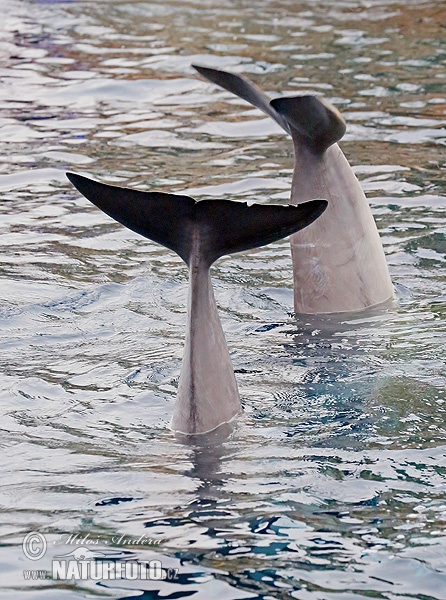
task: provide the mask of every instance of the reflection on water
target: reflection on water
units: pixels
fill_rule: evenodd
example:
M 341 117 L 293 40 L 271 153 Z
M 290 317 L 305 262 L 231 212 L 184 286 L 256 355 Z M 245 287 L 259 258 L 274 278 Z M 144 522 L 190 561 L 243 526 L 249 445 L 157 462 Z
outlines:
M 2 6 L 0 117 L 0 279 L 0 361 L 2 510 L 0 596 L 6 598 L 238 598 L 359 599 L 368 597 L 442 599 L 446 588 L 445 276 L 444 161 L 445 129 L 444 6 L 432 0 L 411 1 L 229 2 L 218 9 L 213 2 L 63 1 L 6 0 Z M 74 170 L 113 183 L 163 191 L 190 191 L 197 199 L 222 197 L 253 202 L 288 201 L 292 166 L 291 141 L 271 122 L 237 98 L 198 79 L 189 65 L 194 62 L 244 73 L 270 93 L 321 93 L 340 108 L 349 125 L 342 146 L 370 199 L 397 290 L 397 302 L 381 309 L 334 317 L 292 316 L 291 264 L 288 241 L 220 260 L 212 269 L 215 291 L 243 399 L 244 413 L 232 432 L 219 432 L 192 444 L 168 430 L 178 382 L 184 336 L 187 272 L 177 256 L 115 224 L 80 197 L 65 179 L 64 170 Z M 51 557 L 73 551 L 65 536 L 72 532 L 95 541 L 96 559 L 161 560 L 165 569 L 179 569 L 178 578 L 159 581 L 25 581 L 23 569 L 51 569 Z M 48 553 L 39 561 L 26 560 L 21 549 L 22 537 L 32 530 L 47 535 Z

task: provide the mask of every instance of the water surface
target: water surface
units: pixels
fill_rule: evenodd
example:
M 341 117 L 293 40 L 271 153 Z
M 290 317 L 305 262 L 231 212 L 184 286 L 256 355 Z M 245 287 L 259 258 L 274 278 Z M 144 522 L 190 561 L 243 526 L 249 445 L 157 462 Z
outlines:
M 437 600 L 446 599 L 446 365 L 445 72 L 444 63 L 445 9 L 441 1 L 229 1 L 219 8 L 209 1 L 57 1 L 4 0 L 1 43 L 0 134 L 0 350 L 1 444 L 0 597 L 21 599 L 140 598 L 355 600 L 367 598 Z M 201 445 L 185 444 L 168 430 L 176 393 L 184 339 L 187 272 L 179 257 L 119 226 L 80 197 L 63 176 L 68 169 L 105 181 L 145 189 L 254 202 L 288 202 L 292 169 L 292 143 L 275 124 L 237 98 L 201 80 L 190 67 L 192 61 L 245 74 L 269 93 L 322 93 L 343 112 L 349 129 L 341 145 L 369 197 L 396 287 L 397 302 L 387 309 L 334 317 L 293 317 L 289 241 L 222 259 L 212 268 L 215 292 L 241 392 L 244 414 L 229 439 L 211 437 Z M 160 559 L 165 568 L 179 568 L 178 578 L 166 581 L 25 581 L 23 569 L 50 569 L 52 556 L 73 551 L 70 533 L 93 539 L 95 555 L 138 560 Z M 43 532 L 49 543 L 45 557 L 33 563 L 22 554 L 21 541 L 29 531 Z

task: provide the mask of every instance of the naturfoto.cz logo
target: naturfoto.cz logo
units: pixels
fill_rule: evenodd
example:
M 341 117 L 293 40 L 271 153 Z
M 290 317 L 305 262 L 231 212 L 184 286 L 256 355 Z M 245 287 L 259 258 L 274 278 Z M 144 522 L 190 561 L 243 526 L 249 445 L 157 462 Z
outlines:
M 109 552 L 93 551 L 88 547 L 80 545 L 71 552 L 55 556 L 52 560 L 51 570 L 23 570 L 25 580 L 39 580 L 43 579 L 64 580 L 147 580 L 156 581 L 177 579 L 179 569 L 169 568 L 164 568 L 160 560 L 141 561 L 112 559 L 108 556 Z M 35 561 L 44 557 L 48 547 L 46 537 L 38 532 L 30 532 L 24 539 L 22 543 L 24 555 L 29 559 Z

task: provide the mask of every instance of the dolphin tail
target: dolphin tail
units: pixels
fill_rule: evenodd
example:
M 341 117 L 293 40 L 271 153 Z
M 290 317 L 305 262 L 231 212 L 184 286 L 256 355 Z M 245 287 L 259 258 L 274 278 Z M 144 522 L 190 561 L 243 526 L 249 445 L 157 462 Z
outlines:
M 338 110 L 323 98 L 308 95 L 280 98 L 271 101 L 266 95 L 251 82 L 244 77 L 219 70 L 196 65 L 192 65 L 203 77 L 231 92 L 257 107 L 274 120 L 288 133 L 301 140 L 307 145 L 314 154 L 322 155 L 328 147 L 343 137 L 347 126 Z
M 104 184 L 73 173 L 67 173 L 68 178 L 81 194 L 114 219 L 134 231 L 174 251 L 189 265 L 198 251 L 200 259 L 205 260 L 209 266 L 220 256 L 258 247 L 283 238 L 307 226 L 320 216 L 327 206 L 326 200 L 314 200 L 297 206 L 287 205 L 266 205 L 254 204 L 249 206 L 245 203 L 223 200 L 208 200 L 197 202 L 188 196 L 151 192 L 145 192 Z
M 219 70 L 192 64 L 192 67 L 200 73 L 205 78 L 245 100 L 269 116 L 274 120 L 289 134 L 291 134 L 290 127 L 286 118 L 279 113 L 275 109 L 271 104 L 268 96 L 247 79 L 241 76 Z
M 342 138 L 346 130 L 345 122 L 338 110 L 327 101 L 320 97 L 306 95 L 302 96 L 280 98 L 270 101 L 273 108 L 286 119 L 290 126 L 293 138 L 297 138 L 307 145 L 314 154 L 321 155 L 333 144 Z

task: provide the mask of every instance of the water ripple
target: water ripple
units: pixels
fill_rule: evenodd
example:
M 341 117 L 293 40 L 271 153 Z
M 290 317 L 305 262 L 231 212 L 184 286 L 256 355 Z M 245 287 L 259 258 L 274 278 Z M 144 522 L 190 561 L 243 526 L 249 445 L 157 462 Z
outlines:
M 444 522 L 446 518 L 445 198 L 443 147 L 445 139 L 442 6 L 431 0 L 322 1 L 298 6 L 292 1 L 244 3 L 191 2 L 8 0 L 3 3 L 0 182 L 2 192 L 0 232 L 0 298 L 1 508 L 1 596 L 7 598 L 155 597 L 188 598 L 297 598 L 301 600 L 400 598 L 442 600 L 446 586 Z M 204 64 L 247 75 L 272 97 L 306 92 L 325 95 L 345 115 L 348 130 L 341 144 L 370 200 L 396 288 L 396 301 L 380 309 L 340 316 L 293 315 L 291 260 L 288 241 L 222 259 L 211 269 L 215 292 L 245 410 L 230 436 L 218 431 L 194 444 L 175 438 L 168 428 L 178 384 L 186 321 L 187 271 L 178 256 L 114 223 L 79 196 L 64 177 L 65 170 L 77 170 L 103 181 L 154 191 L 189 193 L 198 199 L 219 197 L 252 202 L 288 202 L 293 164 L 291 140 L 255 109 L 198 78 L 190 63 Z M 81 581 L 25 580 L 23 569 L 50 569 L 54 556 L 74 551 L 68 535 L 92 540 L 95 560 L 161 561 L 164 569 L 178 569 L 178 579 Z M 21 552 L 22 537 L 31 530 L 43 532 L 49 541 L 46 557 L 32 563 Z

